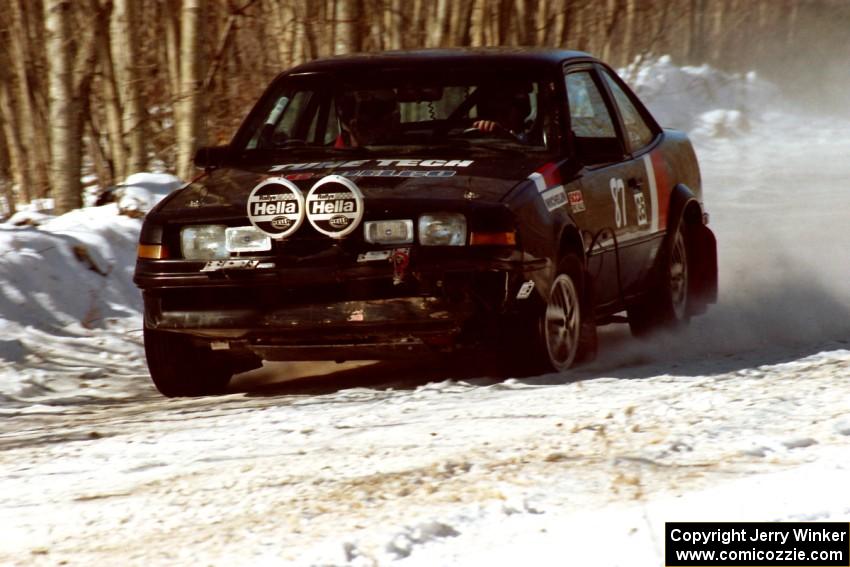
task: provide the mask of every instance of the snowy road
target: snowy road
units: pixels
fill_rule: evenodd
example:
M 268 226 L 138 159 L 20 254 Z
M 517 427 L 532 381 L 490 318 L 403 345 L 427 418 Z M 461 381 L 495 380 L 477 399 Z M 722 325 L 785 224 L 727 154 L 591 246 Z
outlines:
M 664 520 L 805 520 L 850 518 L 846 481 L 850 475 L 850 193 L 846 187 L 850 143 L 845 123 L 790 120 L 777 114 L 739 138 L 696 137 L 708 203 L 721 252 L 721 303 L 682 334 L 638 343 L 619 327 L 603 329 L 600 359 L 568 376 L 550 375 L 521 380 L 495 381 L 476 363 L 451 368 L 416 364 L 338 365 L 279 365 L 236 380 L 228 397 L 164 400 L 149 386 L 142 356 L 138 318 L 114 316 L 99 328 L 70 327 L 61 335 L 31 331 L 1 345 L 3 377 L 26 376 L 16 388 L 5 388 L 0 404 L 0 564 L 43 565 L 257 564 L 424 565 L 518 564 L 659 565 Z

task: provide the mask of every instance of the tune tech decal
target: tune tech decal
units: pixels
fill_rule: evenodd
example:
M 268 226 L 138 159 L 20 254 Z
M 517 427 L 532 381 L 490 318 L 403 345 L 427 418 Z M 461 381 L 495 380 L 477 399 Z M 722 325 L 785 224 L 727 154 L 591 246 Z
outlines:
M 247 213 L 249 221 L 257 228 L 275 239 L 285 238 L 295 232 L 302 225 L 305 215 L 305 202 L 303 194 L 291 181 L 281 177 L 273 177 L 260 182 L 252 191 L 247 202 Z
M 373 159 L 371 160 L 359 160 L 294 163 L 281 164 L 272 166 L 269 170 L 270 172 L 293 171 L 299 171 L 313 169 L 349 169 L 371 167 L 370 171 L 376 167 L 381 168 L 391 167 L 398 168 L 418 167 L 427 168 L 463 168 L 470 167 L 475 160 L 416 159 Z
M 307 219 L 314 228 L 321 233 L 333 238 L 342 238 L 355 230 L 362 220 L 364 213 L 364 201 L 362 193 L 352 180 L 339 175 L 329 175 L 318 181 L 309 191 L 306 198 Z

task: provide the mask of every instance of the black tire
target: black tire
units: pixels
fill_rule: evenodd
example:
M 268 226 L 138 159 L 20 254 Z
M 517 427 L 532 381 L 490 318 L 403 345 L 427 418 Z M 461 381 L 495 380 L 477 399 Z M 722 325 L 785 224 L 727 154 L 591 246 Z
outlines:
M 679 226 L 664 250 L 656 277 L 649 293 L 642 302 L 628 308 L 628 316 L 631 333 L 637 337 L 645 337 L 659 330 L 677 328 L 688 323 L 691 312 L 691 259 L 689 255 L 689 245 L 683 221 Z
M 502 352 L 511 356 L 508 367 L 515 373 L 522 376 L 565 371 L 581 362 L 586 362 L 595 358 L 597 347 L 597 338 L 590 283 L 577 256 L 568 253 L 559 264 L 559 268 L 545 300 L 538 302 L 526 320 L 514 329 L 511 347 Z
M 231 362 L 224 354 L 211 351 L 208 347 L 196 346 L 188 336 L 144 328 L 144 339 L 146 358 L 152 381 L 159 392 L 167 397 L 198 396 L 223 394 L 234 372 Z

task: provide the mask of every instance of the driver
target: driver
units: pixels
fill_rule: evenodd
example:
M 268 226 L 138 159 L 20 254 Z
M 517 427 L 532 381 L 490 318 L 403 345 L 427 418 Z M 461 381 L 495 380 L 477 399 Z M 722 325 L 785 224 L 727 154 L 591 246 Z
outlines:
M 505 86 L 492 86 L 480 87 L 478 91 L 477 112 L 477 119 L 472 126 L 480 131 L 488 133 L 497 133 L 504 132 L 524 142 L 526 135 L 527 119 L 531 112 L 531 106 L 527 90 L 522 88 L 518 85 L 507 85 Z
M 340 133 L 334 145 L 335 148 L 354 147 L 391 143 L 400 130 L 400 114 L 398 101 L 395 92 L 391 89 L 347 92 L 337 101 L 340 127 Z

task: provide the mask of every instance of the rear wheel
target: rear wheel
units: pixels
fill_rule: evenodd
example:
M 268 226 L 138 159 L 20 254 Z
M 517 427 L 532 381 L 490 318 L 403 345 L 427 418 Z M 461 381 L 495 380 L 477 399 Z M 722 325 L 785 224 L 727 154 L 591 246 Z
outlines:
M 680 224 L 665 255 L 657 283 L 646 299 L 641 303 L 631 307 L 628 311 L 630 328 L 634 336 L 646 336 L 659 329 L 674 328 L 687 323 L 689 318 L 690 286 L 690 268 L 687 243 L 684 230 L 684 224 Z
M 189 337 L 183 335 L 153 330 L 146 327 L 144 333 L 145 353 L 152 380 L 158 391 L 168 397 L 213 395 L 224 393 L 233 373 L 233 366 L 224 354 L 213 352 L 207 347 L 196 346 Z

